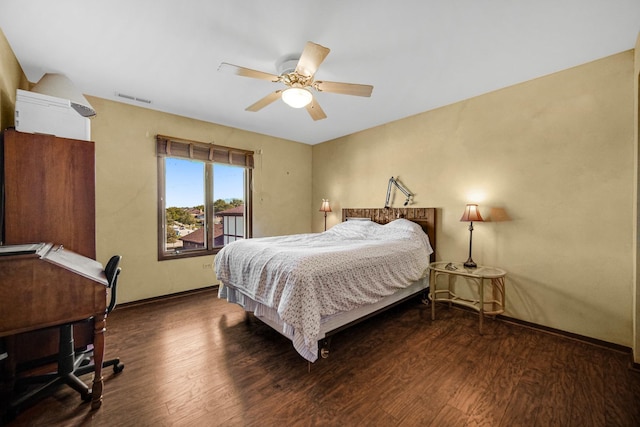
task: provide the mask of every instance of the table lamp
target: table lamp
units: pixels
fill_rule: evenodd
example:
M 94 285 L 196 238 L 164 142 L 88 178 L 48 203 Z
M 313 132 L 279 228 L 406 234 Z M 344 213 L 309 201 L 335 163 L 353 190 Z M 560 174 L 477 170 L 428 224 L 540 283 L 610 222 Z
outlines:
M 466 221 L 470 222 L 469 228 L 470 234 L 469 249 L 469 253 L 468 260 L 464 264 L 465 267 L 470 268 L 476 268 L 477 264 L 473 261 L 472 256 L 472 243 L 473 221 L 483 222 L 483 220 L 478 209 L 478 204 L 467 204 L 464 212 L 460 220 L 466 222 Z

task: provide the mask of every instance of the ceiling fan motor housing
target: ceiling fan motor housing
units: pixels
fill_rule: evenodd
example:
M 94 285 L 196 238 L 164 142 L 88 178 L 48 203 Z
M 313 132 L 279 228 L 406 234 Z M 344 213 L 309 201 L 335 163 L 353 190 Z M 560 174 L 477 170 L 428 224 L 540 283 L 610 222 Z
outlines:
M 288 74 L 294 72 L 297 66 L 300 57 L 299 53 L 298 55 L 292 55 L 286 56 L 277 62 L 276 65 L 279 75 Z

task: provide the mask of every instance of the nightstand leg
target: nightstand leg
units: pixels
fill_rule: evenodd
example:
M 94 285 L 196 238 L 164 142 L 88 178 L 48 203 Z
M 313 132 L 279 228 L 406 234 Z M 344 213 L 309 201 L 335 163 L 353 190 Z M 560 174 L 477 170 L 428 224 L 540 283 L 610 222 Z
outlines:
M 483 330 L 484 308 L 484 286 L 483 279 L 478 279 L 479 291 L 479 332 L 481 336 L 483 334 Z
M 435 319 L 435 298 L 436 294 L 435 292 L 436 278 L 437 274 L 435 271 L 431 271 L 430 274 L 429 280 L 430 284 L 430 288 L 431 310 L 431 316 L 433 322 Z
M 491 279 L 494 297 L 493 298 L 495 302 L 494 305 L 493 310 L 497 312 L 504 312 L 506 303 L 505 298 L 505 277 L 495 278 Z

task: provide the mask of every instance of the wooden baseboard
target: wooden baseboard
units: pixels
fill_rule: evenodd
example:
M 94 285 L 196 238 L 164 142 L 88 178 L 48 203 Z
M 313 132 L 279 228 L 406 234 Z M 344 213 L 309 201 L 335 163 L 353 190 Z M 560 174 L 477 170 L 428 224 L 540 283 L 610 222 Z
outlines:
M 165 295 L 134 301 L 123 303 L 117 305 L 117 310 L 126 309 L 126 308 L 138 306 L 160 301 L 177 298 L 200 293 L 204 293 L 217 292 L 219 285 L 212 285 L 205 287 L 192 290 L 184 291 L 172 294 Z
M 498 314 L 497 319 L 507 322 L 534 329 L 540 331 L 587 343 L 627 354 L 632 354 L 632 349 L 628 347 L 621 345 L 585 336 L 538 324 Z
M 589 337 L 550 327 L 527 321 L 503 315 L 498 315 L 494 317 L 498 320 L 524 327 L 530 328 L 534 330 L 551 334 L 601 347 L 633 356 L 632 348 L 621 345 Z M 477 314 L 477 311 L 463 306 L 452 306 L 453 309 L 458 309 L 468 311 Z M 631 362 L 637 370 L 640 364 Z

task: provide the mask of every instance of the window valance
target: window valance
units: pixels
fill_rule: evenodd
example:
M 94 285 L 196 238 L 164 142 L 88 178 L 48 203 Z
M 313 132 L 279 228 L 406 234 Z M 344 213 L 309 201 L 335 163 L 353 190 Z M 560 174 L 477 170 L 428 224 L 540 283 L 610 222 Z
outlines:
M 208 162 L 225 164 L 250 168 L 254 168 L 254 152 L 240 149 L 227 147 L 213 144 L 182 139 L 160 135 L 156 135 L 157 147 L 157 155 L 160 157 L 172 157 L 183 158 Z

